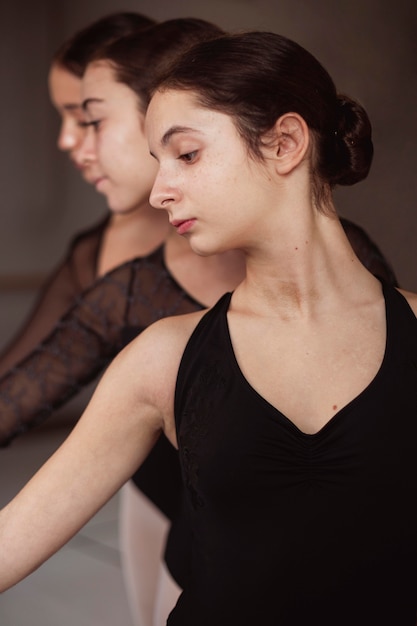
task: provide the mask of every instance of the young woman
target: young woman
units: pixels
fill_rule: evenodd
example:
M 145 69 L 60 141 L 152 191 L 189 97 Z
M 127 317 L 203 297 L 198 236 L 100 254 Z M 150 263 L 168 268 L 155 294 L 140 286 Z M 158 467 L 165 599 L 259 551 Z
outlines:
M 117 241 L 115 234 L 122 231 L 123 216 L 109 212 L 104 219 L 84 232 L 79 233 L 72 239 L 62 262 L 51 272 L 40 292 L 34 307 L 27 319 L 0 355 L 0 374 L 4 374 L 24 357 L 46 337 L 59 319 L 74 303 L 79 294 L 119 261 L 122 262 L 137 255 L 136 241 Z M 53 58 L 48 79 L 51 100 L 61 119 L 57 144 L 59 149 L 67 153 L 71 161 L 88 183 L 93 183 L 96 174 L 92 163 L 80 157 L 79 149 L 85 136 L 85 130 L 82 125 L 84 118 L 82 110 L 81 80 L 89 59 L 95 50 L 123 36 L 136 33 L 154 24 L 153 20 L 140 14 L 131 12 L 121 12 L 108 15 L 89 25 L 66 41 L 56 52 Z M 126 224 L 138 218 L 139 213 L 126 217 Z
M 271 540 L 281 505 L 274 495 L 274 481 L 284 477 L 279 465 L 292 459 L 277 457 L 273 433 L 254 432 L 246 414 L 255 401 L 255 411 L 271 410 L 277 397 L 298 424 L 288 430 L 304 441 L 301 431 L 323 430 L 318 408 L 326 414 L 328 386 L 333 399 L 329 424 L 358 385 L 375 367 L 379 334 L 383 335 L 381 286 L 358 262 L 333 211 L 329 189 L 336 182 L 355 182 L 346 164 L 343 178 L 325 169 L 335 159 L 314 116 L 305 121 L 307 104 L 314 99 L 303 75 L 311 76 L 317 101 L 311 104 L 317 118 L 327 101 L 326 120 L 337 100 L 329 78 L 310 56 L 286 39 L 263 33 L 221 39 L 200 49 L 201 59 L 193 52 L 178 69 L 177 80 L 155 96 L 150 112 L 150 144 L 161 165 L 152 202 L 166 209 L 180 234 L 186 234 L 195 250 L 204 254 L 239 248 L 247 255 L 248 276 L 232 297 L 228 318 L 237 362 L 233 361 L 228 337 L 212 342 L 216 329 L 207 334 L 211 355 L 201 351 L 202 362 L 188 368 L 187 359 L 194 351 L 192 343 L 186 350 L 178 384 L 177 403 L 182 402 L 181 385 L 188 387 L 185 411 L 177 404 L 180 440 L 193 528 L 192 577 L 169 623 L 277 623 L 278 612 L 285 616 L 286 605 L 305 612 L 300 624 L 311 618 L 310 598 L 300 604 L 290 569 L 289 586 L 277 599 L 274 559 L 284 546 Z M 173 397 L 178 366 L 188 339 L 203 315 L 195 314 L 158 324 L 127 348 L 109 369 L 73 434 L 27 489 L 2 513 L 2 538 L 8 546 L 0 568 L 4 589 L 34 568 L 75 531 L 133 472 L 163 429 L 174 444 Z M 36 501 L 41 502 L 25 550 L 20 551 L 18 538 L 25 517 Z M 61 479 L 64 489 L 72 484 L 72 503 L 61 497 L 58 507 L 49 502 Z M 293 532 L 310 528 L 302 517 L 283 520 Z M 247 379 L 254 380 L 258 393 L 248 385 L 236 407 L 244 380 L 241 375 L 242 361 Z M 275 94 L 277 108 L 265 123 L 266 108 L 273 103 L 267 94 Z M 347 336 L 357 336 L 360 350 L 347 349 Z M 313 494 L 315 466 L 309 476 L 301 478 Z M 219 313 L 218 306 L 201 323 L 208 326 Z M 308 409 L 312 421 L 305 424 L 296 415 Z M 297 485 L 288 498 L 306 497 Z M 291 89 L 285 94 L 284 76 L 292 75 Z M 278 486 L 279 498 L 287 497 L 288 485 Z M 229 418 L 222 411 L 222 401 L 230 402 Z M 298 72 L 288 72 L 290 54 Z M 234 415 L 236 431 L 228 431 L 229 421 Z M 330 483 L 337 482 L 338 471 L 328 474 Z M 343 128 L 335 126 L 331 131 L 337 139 Z M 274 462 L 271 469 L 261 465 L 262 459 Z M 220 310 L 220 330 L 227 329 Z M 106 480 L 96 481 L 102 467 Z M 208 99 L 219 90 L 219 101 Z M 200 340 L 200 326 L 192 340 Z M 344 386 L 341 373 L 349 373 Z M 272 595 L 266 581 L 275 585 Z M 326 380 L 326 390 L 316 375 Z M 251 111 L 256 119 L 244 119 Z M 286 98 L 279 113 L 283 91 Z M 190 376 L 190 386 L 181 376 Z M 235 109 L 240 101 L 245 110 Z
M 213 303 L 222 292 L 233 287 L 243 276 L 241 263 L 236 254 L 210 259 L 196 259 L 186 243 L 177 238 L 148 258 L 146 254 L 166 232 L 168 221 L 157 212 L 149 210 L 148 197 L 156 167 L 144 143 L 143 118 L 149 96 L 148 87 L 158 63 L 162 63 L 195 37 L 218 34 L 220 29 L 197 20 L 174 21 L 150 31 L 146 37 L 134 28 L 147 19 L 133 14 L 116 14 L 102 19 L 75 36 L 57 52 L 50 74 L 51 95 L 62 117 L 59 145 L 82 171 L 84 178 L 106 196 L 111 213 L 100 224 L 76 237 L 63 264 L 51 278 L 40 299 L 35 313 L 0 363 L 4 366 L 42 338 L 48 327 L 60 322 L 52 334 L 0 382 L 0 391 L 3 398 L 0 424 L 3 442 L 43 419 L 96 376 L 117 352 L 149 323 L 161 316 L 187 312 Z M 161 438 L 148 460 L 122 492 L 120 525 L 123 568 L 134 622 L 142 624 L 160 623 L 167 604 L 171 607 L 178 592 L 161 559 L 169 523 L 177 513 L 181 495 L 181 481 L 177 453 L 165 438 Z M 362 260 L 374 271 L 382 271 L 391 280 L 390 269 L 376 247 L 359 227 L 345 221 L 344 225 Z M 167 560 L 177 582 L 183 584 L 185 524 L 177 521 L 168 543 Z M 95 123 L 85 144 L 84 116 L 81 112 L 81 76 L 94 55 L 103 62 L 90 65 L 85 82 L 88 113 Z M 103 44 L 135 31 L 133 38 L 106 48 Z M 176 281 L 167 273 L 166 262 Z M 112 72 L 118 67 L 118 80 Z M 68 315 L 59 318 L 68 307 Z
M 178 52 L 197 40 L 220 34 L 220 29 L 200 20 L 184 19 L 165 22 L 138 36 L 126 37 L 96 52 L 88 66 L 83 79 L 84 106 L 89 130 L 81 151 L 82 156 L 96 166 L 96 189 L 105 195 L 111 209 L 123 210 L 142 194 L 147 203 L 156 170 L 156 162 L 150 155 L 144 132 L 144 118 L 149 98 L 149 87 L 157 71 L 161 71 Z M 147 461 L 122 492 L 120 530 L 122 558 L 129 599 L 136 624 L 162 624 L 178 598 L 179 588 L 165 568 L 162 557 L 170 521 L 178 514 L 182 489 L 177 452 L 165 438 L 161 438 Z M 132 313 L 149 324 L 153 320 L 144 316 L 144 305 L 154 307 L 154 318 L 199 309 L 214 303 L 225 290 L 238 284 L 244 275 L 243 258 L 238 252 L 230 252 L 204 259 L 195 256 L 186 242 L 174 233 L 161 247 L 141 261 L 142 270 L 137 275 L 132 290 Z M 183 555 L 170 549 L 168 563 L 177 583 L 182 584 Z M 182 539 L 185 531 L 177 520 L 175 535 L 171 535 L 170 546 Z M 132 338 L 144 328 L 139 325 L 124 329 L 124 339 Z M 167 284 L 160 280 L 168 273 L 170 279 Z M 144 172 L 149 172 L 148 184 L 144 184 Z M 144 277 L 144 262 L 147 272 L 152 268 L 151 274 Z M 138 170 L 142 176 L 139 183 Z
M 5 443 L 48 415 L 99 374 L 113 356 L 145 327 L 160 317 L 197 310 L 214 303 L 220 295 L 237 284 L 244 276 L 243 258 L 235 251 L 209 259 L 199 259 L 182 239 L 174 235 L 164 247 L 169 225 L 166 215 L 151 208 L 148 199 L 158 165 L 150 156 L 144 133 L 144 114 L 149 98 L 149 87 L 155 72 L 192 43 L 222 33 L 219 28 L 205 21 L 188 18 L 166 22 L 146 31 L 139 30 L 119 44 L 90 48 L 86 30 L 57 54 L 72 68 L 82 59 L 85 68 L 93 56 L 102 59 L 89 66 L 85 82 L 88 117 L 95 116 L 86 136 L 85 116 L 64 120 L 61 135 L 73 140 L 71 158 L 83 166 L 84 177 L 106 196 L 111 213 L 104 222 L 76 239 L 70 254 L 47 293 L 48 301 L 63 290 L 63 276 L 70 276 L 69 288 L 74 305 L 60 318 L 56 318 L 53 332 L 22 361 L 0 380 L 0 439 Z M 134 623 L 150 625 L 162 623 L 178 596 L 179 588 L 164 567 L 163 555 L 169 523 L 179 508 L 182 489 L 177 451 L 162 437 L 151 455 L 122 496 L 121 535 L 123 569 Z M 180 569 L 171 555 L 170 569 L 181 584 Z M 59 109 L 67 112 L 70 100 Z M 169 477 L 161 482 L 161 474 Z

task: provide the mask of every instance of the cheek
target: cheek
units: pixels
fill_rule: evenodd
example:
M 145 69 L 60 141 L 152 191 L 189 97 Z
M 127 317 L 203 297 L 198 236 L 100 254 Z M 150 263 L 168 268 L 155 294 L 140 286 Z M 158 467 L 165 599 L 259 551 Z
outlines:
M 92 148 L 95 154 L 96 160 L 99 165 L 102 166 L 106 165 L 106 143 L 101 141 L 96 138 L 92 141 Z
M 85 130 L 81 128 L 77 125 L 75 129 L 74 130 L 75 145 L 76 149 L 81 149 L 84 143 L 85 137 Z
M 141 160 L 139 164 L 138 163 L 139 168 L 143 168 L 147 173 L 147 174 L 152 180 L 152 185 L 154 181 L 158 172 L 159 168 L 158 164 L 154 158 L 148 152 L 143 155 Z
M 118 137 L 104 131 L 100 132 L 93 136 L 92 145 L 95 150 L 98 163 L 104 167 L 105 167 L 107 172 L 117 171 L 125 167 L 126 159 L 128 155 L 128 151 Z
M 158 168 L 158 165 L 156 161 L 150 154 L 147 142 L 143 140 L 140 136 L 137 141 L 130 142 L 128 146 L 125 146 L 126 150 L 126 164 L 130 171 L 135 173 L 136 178 L 139 174 L 141 180 L 145 181 L 152 180 L 152 185 L 156 176 Z

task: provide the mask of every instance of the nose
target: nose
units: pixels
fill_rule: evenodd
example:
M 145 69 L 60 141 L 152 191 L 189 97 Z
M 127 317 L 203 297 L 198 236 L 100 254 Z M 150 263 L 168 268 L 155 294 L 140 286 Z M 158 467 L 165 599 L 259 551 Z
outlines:
M 96 159 L 96 145 L 94 133 L 92 126 L 87 128 L 88 129 L 82 128 L 83 133 L 78 142 L 72 153 L 73 159 L 77 165 L 83 168 L 88 164 L 94 162 Z
M 168 210 L 172 203 L 178 199 L 178 190 L 167 183 L 166 177 L 160 167 L 156 176 L 150 195 L 149 203 L 156 209 L 163 209 Z
M 79 126 L 76 121 L 70 118 L 62 120 L 60 131 L 58 136 L 57 145 L 60 150 L 66 152 L 70 152 L 77 148 L 78 145 L 82 142 L 84 134 L 84 129 Z

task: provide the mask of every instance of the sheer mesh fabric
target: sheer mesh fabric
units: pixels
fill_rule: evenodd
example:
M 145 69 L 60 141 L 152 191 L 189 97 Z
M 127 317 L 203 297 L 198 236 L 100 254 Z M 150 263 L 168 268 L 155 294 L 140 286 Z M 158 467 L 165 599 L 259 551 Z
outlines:
M 56 325 L 50 335 L 35 348 L 32 352 L 0 379 L 0 444 L 5 445 L 15 436 L 39 422 L 77 393 L 81 388 L 95 378 L 126 343 L 133 336 L 160 318 L 194 311 L 203 308 L 181 288 L 170 275 L 164 264 L 162 247 L 147 257 L 135 259 L 124 264 L 98 280 L 88 289 L 78 296 L 75 303 Z
M 103 234 L 108 222 L 108 217 L 97 225 L 74 238 L 65 259 L 47 281 L 32 312 L 23 327 L 0 357 L 0 437 L 0 445 L 5 445 L 14 437 L 43 420 L 95 378 L 126 343 L 150 324 L 163 317 L 191 312 L 203 308 L 180 287 L 165 267 L 162 248 L 146 258 L 131 260 L 97 280 L 96 268 Z M 347 220 L 341 221 L 358 257 L 370 271 L 391 284 L 396 284 L 396 278 L 391 268 L 378 248 L 363 229 Z
M 6 372 L 23 358 L 43 340 L 52 330 L 58 321 L 69 309 L 74 303 L 77 296 L 90 286 L 96 280 L 96 269 L 103 233 L 109 221 L 109 217 L 106 218 L 93 227 L 75 236 L 71 242 L 64 259 L 50 275 L 40 291 L 33 307 L 27 318 L 18 332 L 0 354 L 0 376 Z

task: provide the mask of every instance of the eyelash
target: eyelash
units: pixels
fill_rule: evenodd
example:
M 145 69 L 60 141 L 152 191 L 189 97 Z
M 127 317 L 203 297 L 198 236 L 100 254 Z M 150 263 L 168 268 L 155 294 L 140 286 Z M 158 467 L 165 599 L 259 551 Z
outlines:
M 80 127 L 85 128 L 87 128 L 91 126 L 94 128 L 94 131 L 97 131 L 99 128 L 101 121 L 102 120 L 93 120 L 91 121 L 83 121 L 79 123 Z
M 180 155 L 178 158 L 186 163 L 193 163 L 198 153 L 198 150 L 196 150 Z

